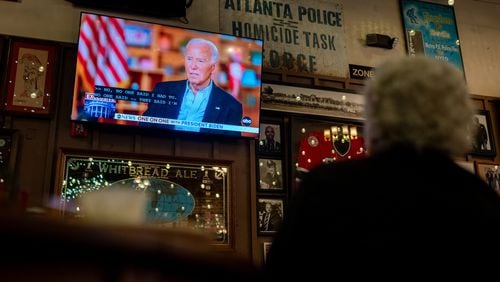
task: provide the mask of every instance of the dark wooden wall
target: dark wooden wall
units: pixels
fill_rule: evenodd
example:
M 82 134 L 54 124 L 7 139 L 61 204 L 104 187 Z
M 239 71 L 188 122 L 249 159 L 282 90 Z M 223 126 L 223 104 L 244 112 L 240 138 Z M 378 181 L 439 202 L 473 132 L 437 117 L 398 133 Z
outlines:
M 76 57 L 76 48 L 75 44 L 58 43 L 60 45 L 59 68 L 55 105 L 52 117 L 43 117 L 3 114 L 4 127 L 16 130 L 17 143 L 14 148 L 16 152 L 13 175 L 9 184 L 10 188 L 15 190 L 19 204 L 30 207 L 43 207 L 51 202 L 57 179 L 57 165 L 60 149 L 65 148 L 136 154 L 145 154 L 172 157 L 200 158 L 215 160 L 226 160 L 232 162 L 232 188 L 233 196 L 232 209 L 234 217 L 234 252 L 251 258 L 258 263 L 262 261 L 262 243 L 272 240 L 272 236 L 261 236 L 257 234 L 256 193 L 256 160 L 255 141 L 248 139 L 237 139 L 203 136 L 188 136 L 165 132 L 140 131 L 117 128 L 89 128 L 89 135 L 85 137 L 70 137 L 70 118 Z M 263 78 L 263 82 L 324 89 L 341 89 L 351 91 L 359 91 L 363 85 L 363 81 L 326 77 L 322 77 L 272 71 L 265 71 Z M 283 163 L 286 187 L 284 198 L 290 198 L 295 159 L 291 159 L 291 151 L 290 136 L 291 120 L 305 117 L 325 121 L 344 122 L 334 118 L 308 116 L 268 111 L 264 111 L 261 116 L 262 120 L 276 120 L 282 123 L 283 127 L 282 143 L 284 144 Z M 500 149 L 500 105 L 498 100 L 487 97 L 471 95 L 477 109 L 485 109 L 491 111 L 497 153 Z M 5 97 L 6 81 L 5 76 L 9 37 L 5 36 L 0 39 L 0 64 L 2 97 Z M 494 157 L 463 156 L 464 160 L 500 163 L 499 153 Z

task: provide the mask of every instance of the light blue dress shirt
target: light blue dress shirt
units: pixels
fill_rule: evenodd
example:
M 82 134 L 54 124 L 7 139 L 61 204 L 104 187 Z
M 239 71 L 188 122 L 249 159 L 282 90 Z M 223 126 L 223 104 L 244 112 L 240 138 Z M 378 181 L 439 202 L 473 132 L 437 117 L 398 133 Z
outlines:
M 194 93 L 189 86 L 189 82 L 187 80 L 186 85 L 186 91 L 184 94 L 179 113 L 177 120 L 185 120 L 193 122 L 202 122 L 209 98 L 213 86 L 213 82 L 211 80 L 209 85 L 204 88 L 199 90 L 196 95 Z M 179 130 L 199 132 L 201 128 L 197 127 L 190 127 L 186 126 L 176 125 L 175 129 Z

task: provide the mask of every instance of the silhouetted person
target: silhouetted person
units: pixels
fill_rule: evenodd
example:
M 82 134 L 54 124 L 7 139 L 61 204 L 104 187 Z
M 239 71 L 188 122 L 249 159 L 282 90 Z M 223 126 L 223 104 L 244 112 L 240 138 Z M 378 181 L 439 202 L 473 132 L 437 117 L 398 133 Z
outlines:
M 291 207 L 286 211 L 282 228 L 274 240 L 267 260 L 265 276 L 283 280 L 304 275 L 310 280 L 341 277 L 351 280 L 366 274 L 371 279 L 390 277 L 404 272 L 400 279 L 414 275 L 456 274 L 475 263 L 487 261 L 490 253 L 497 253 L 500 248 L 500 198 L 479 178 L 455 163 L 452 156 L 465 154 L 470 148 L 469 133 L 473 113 L 463 74 L 450 64 L 426 57 L 401 57 L 381 66 L 365 89 L 365 138 L 369 156 L 363 159 L 342 161 L 318 166 L 306 175 L 294 197 Z

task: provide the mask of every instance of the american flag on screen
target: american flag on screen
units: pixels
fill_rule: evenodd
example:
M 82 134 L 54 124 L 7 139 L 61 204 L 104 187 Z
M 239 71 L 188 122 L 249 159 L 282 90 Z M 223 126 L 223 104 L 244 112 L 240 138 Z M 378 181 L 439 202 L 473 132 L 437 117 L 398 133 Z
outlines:
M 93 92 L 95 85 L 117 87 L 125 87 L 129 80 L 127 60 L 127 48 L 125 40 L 124 28 L 125 24 L 125 20 L 105 16 L 91 15 L 83 15 L 79 39 L 78 54 L 78 72 L 84 91 Z

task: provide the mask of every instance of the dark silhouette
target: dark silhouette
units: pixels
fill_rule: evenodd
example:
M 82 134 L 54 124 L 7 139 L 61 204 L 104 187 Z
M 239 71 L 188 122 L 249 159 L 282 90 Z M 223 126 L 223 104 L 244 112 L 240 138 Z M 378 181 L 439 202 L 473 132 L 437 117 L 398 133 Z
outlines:
M 309 281 L 333 280 L 332 276 L 354 280 L 361 275 L 368 275 L 371 279 L 382 278 L 386 279 L 398 273 L 428 275 L 439 273 L 449 275 L 479 261 L 487 261 L 489 253 L 500 251 L 500 197 L 478 177 L 454 163 L 453 156 L 465 154 L 470 148 L 469 133 L 473 112 L 463 76 L 452 64 L 421 56 L 399 58 L 378 68 L 375 77 L 369 81 L 365 91 L 365 137 L 369 157 L 321 165 L 306 174 L 285 215 L 282 227 L 274 240 L 265 265 L 265 276 L 277 280 L 285 280 L 307 274 Z

